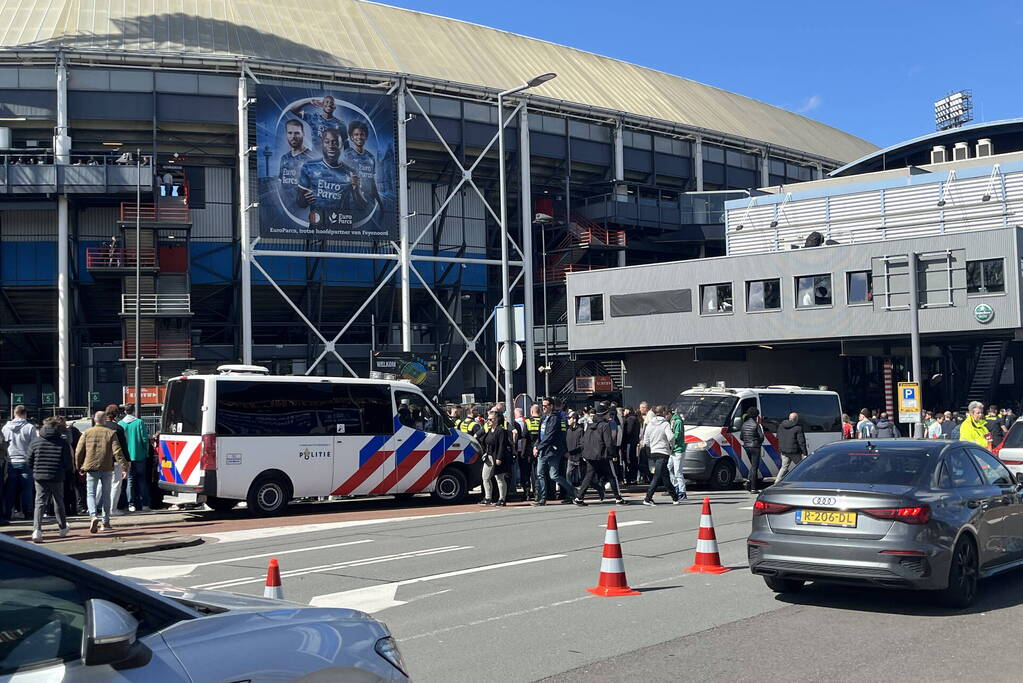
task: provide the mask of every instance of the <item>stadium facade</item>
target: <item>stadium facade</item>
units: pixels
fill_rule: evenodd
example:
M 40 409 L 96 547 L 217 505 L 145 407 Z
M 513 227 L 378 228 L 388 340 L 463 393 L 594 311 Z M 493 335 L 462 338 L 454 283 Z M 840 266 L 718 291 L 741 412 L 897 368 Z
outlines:
M 143 403 L 159 404 L 159 384 L 188 368 L 206 370 L 224 362 L 253 361 L 280 373 L 367 374 L 374 354 L 414 365 L 441 396 L 494 395 L 497 372 L 493 309 L 501 302 L 497 93 L 547 72 L 558 78 L 506 100 L 506 169 L 514 303 L 524 304 L 525 361 L 516 384 L 530 393 L 571 391 L 577 375 L 621 378 L 595 358 L 579 362 L 568 353 L 565 278 L 569 272 L 724 254 L 724 200 L 747 196 L 750 188 L 813 180 L 876 150 L 871 144 L 810 119 L 730 92 L 594 54 L 454 20 L 356 0 L 151 5 L 91 0 L 7 2 L 0 50 L 0 399 L 37 405 L 83 406 L 123 399 L 138 354 L 142 359 Z

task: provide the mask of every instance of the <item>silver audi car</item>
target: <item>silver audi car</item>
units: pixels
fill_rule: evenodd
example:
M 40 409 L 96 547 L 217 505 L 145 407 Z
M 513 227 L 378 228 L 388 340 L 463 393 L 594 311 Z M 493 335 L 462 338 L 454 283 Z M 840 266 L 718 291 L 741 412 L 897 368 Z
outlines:
M 852 440 L 829 444 L 815 451 L 784 478 L 759 496 L 754 505 L 752 531 L 747 541 L 750 571 L 763 576 L 769 588 L 777 592 L 796 592 L 810 580 L 901 588 L 933 590 L 947 606 L 965 607 L 975 599 L 978 580 L 1023 564 L 1023 487 L 989 451 L 968 442 L 905 440 Z

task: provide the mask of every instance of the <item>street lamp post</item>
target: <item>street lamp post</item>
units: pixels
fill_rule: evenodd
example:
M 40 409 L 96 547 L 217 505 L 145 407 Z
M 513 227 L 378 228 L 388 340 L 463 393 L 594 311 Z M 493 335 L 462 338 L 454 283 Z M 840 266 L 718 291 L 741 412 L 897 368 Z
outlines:
M 555 73 L 546 73 L 533 78 L 520 86 L 500 92 L 497 96 L 499 173 L 502 292 L 508 339 L 505 343 L 509 350 L 504 369 L 505 397 L 505 409 L 509 419 L 513 414 L 513 377 L 512 354 L 508 345 L 515 343 L 514 310 L 512 306 L 509 255 L 509 239 L 507 221 L 504 132 L 505 128 L 505 120 L 503 114 L 503 101 L 505 97 L 539 85 L 556 77 Z
M 140 340 L 141 310 L 141 287 L 140 283 L 141 277 L 141 152 L 138 148 L 136 154 L 137 176 L 135 242 L 136 259 L 135 268 L 135 326 L 134 343 L 135 347 L 134 382 L 135 401 L 136 410 L 135 415 L 141 418 L 141 357 Z
M 544 344 L 543 348 L 544 360 L 542 371 L 544 375 L 544 395 L 550 397 L 549 377 L 551 370 L 549 355 L 548 303 L 546 263 L 546 226 L 553 223 L 553 217 L 542 213 L 537 213 L 533 222 L 541 226 L 542 290 L 543 316 Z

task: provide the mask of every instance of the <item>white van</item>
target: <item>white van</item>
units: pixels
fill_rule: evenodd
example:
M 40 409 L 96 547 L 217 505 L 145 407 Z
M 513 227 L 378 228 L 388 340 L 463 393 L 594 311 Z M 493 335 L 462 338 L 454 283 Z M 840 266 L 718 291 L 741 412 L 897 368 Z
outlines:
M 724 489 L 748 477 L 750 464 L 738 437 L 738 421 L 752 407 L 759 407 L 766 439 L 764 444 L 760 469 L 761 477 L 774 477 L 779 470 L 781 462 L 776 433 L 778 425 L 793 412 L 799 413 L 799 422 L 803 426 L 809 453 L 825 444 L 842 439 L 841 405 L 837 392 L 806 389 L 794 386 L 772 386 L 760 388 L 726 388 L 720 384 L 715 387 L 698 386 L 682 392 L 670 407 L 672 411 L 679 410 L 684 417 L 687 448 L 683 465 L 686 478 L 695 481 L 707 481 L 713 488 Z
M 457 503 L 480 482 L 479 445 L 469 434 L 455 430 L 449 419 L 410 382 L 329 377 L 271 376 L 265 368 L 254 366 L 220 366 L 218 375 L 186 375 L 168 381 L 160 435 L 161 490 L 205 503 L 215 510 L 228 510 L 244 499 L 252 513 L 263 516 L 281 514 L 292 498 L 335 495 L 395 495 L 431 492 L 442 502 Z

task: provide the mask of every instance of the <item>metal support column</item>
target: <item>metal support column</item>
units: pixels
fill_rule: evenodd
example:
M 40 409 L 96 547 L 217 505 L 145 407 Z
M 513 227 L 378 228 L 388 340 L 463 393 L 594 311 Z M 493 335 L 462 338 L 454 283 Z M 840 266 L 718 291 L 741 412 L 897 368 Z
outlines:
M 614 146 L 613 169 L 615 184 L 614 196 L 616 201 L 628 201 L 628 195 L 627 188 L 624 183 L 624 148 L 623 137 L 622 122 L 619 118 L 613 130 L 613 142 Z M 622 250 L 618 252 L 618 266 L 622 267 L 626 265 L 626 252 Z
M 252 249 L 249 218 L 250 205 L 249 192 L 249 172 L 248 107 L 247 78 L 244 69 L 238 79 L 238 166 L 239 188 L 239 207 L 241 290 L 241 328 L 242 363 L 252 364 L 252 346 L 251 253 Z
M 920 386 L 920 400 L 922 401 L 923 384 L 922 377 L 919 320 L 918 275 L 918 256 L 917 252 L 910 252 L 907 257 L 908 262 L 907 266 L 909 281 L 909 294 L 911 346 L 912 381 L 917 382 Z M 913 432 L 914 438 L 923 438 L 922 422 L 913 425 Z
M 695 178 L 696 191 L 700 192 L 704 191 L 704 175 L 703 166 L 702 139 L 700 136 L 696 136 L 693 142 L 692 148 L 693 156 L 692 155 Z
M 406 88 L 404 78 L 397 92 L 398 152 L 398 194 L 400 289 L 401 293 L 401 340 L 403 352 L 410 352 L 412 343 L 410 276 L 409 212 L 407 168 L 408 162 L 406 128 L 407 124 L 406 103 Z
M 510 348 L 516 343 L 514 310 L 511 295 L 509 256 L 509 237 L 507 221 L 506 165 L 504 135 L 505 125 L 503 98 L 505 91 L 497 95 L 498 131 L 498 153 L 500 200 L 499 214 L 500 218 L 502 304 L 506 319 L 507 340 L 504 345 L 509 348 L 504 370 L 504 395 L 507 418 L 513 417 L 514 397 L 513 384 L 514 378 L 513 355 Z
M 536 398 L 536 356 L 534 326 L 534 267 L 533 263 L 532 228 L 533 220 L 531 190 L 531 159 L 527 107 L 521 107 L 518 118 L 520 171 L 520 211 L 521 215 L 524 286 L 525 346 L 526 392 L 531 398 Z M 508 417 L 512 418 L 515 414 L 511 412 Z
M 69 210 L 68 199 L 65 194 L 59 194 L 57 200 L 58 238 L 57 242 L 58 258 L 57 283 L 58 287 L 57 376 L 57 406 L 64 407 L 70 404 L 70 350 L 71 346 L 70 321 L 71 313 L 70 309 L 69 232 Z M 70 146 L 67 90 L 68 72 L 62 51 L 57 57 L 55 68 L 56 72 L 57 118 L 53 141 L 55 163 L 60 166 L 69 164 Z
M 768 187 L 770 183 L 769 170 L 769 152 L 767 148 L 761 149 L 761 164 L 760 183 L 761 187 Z

